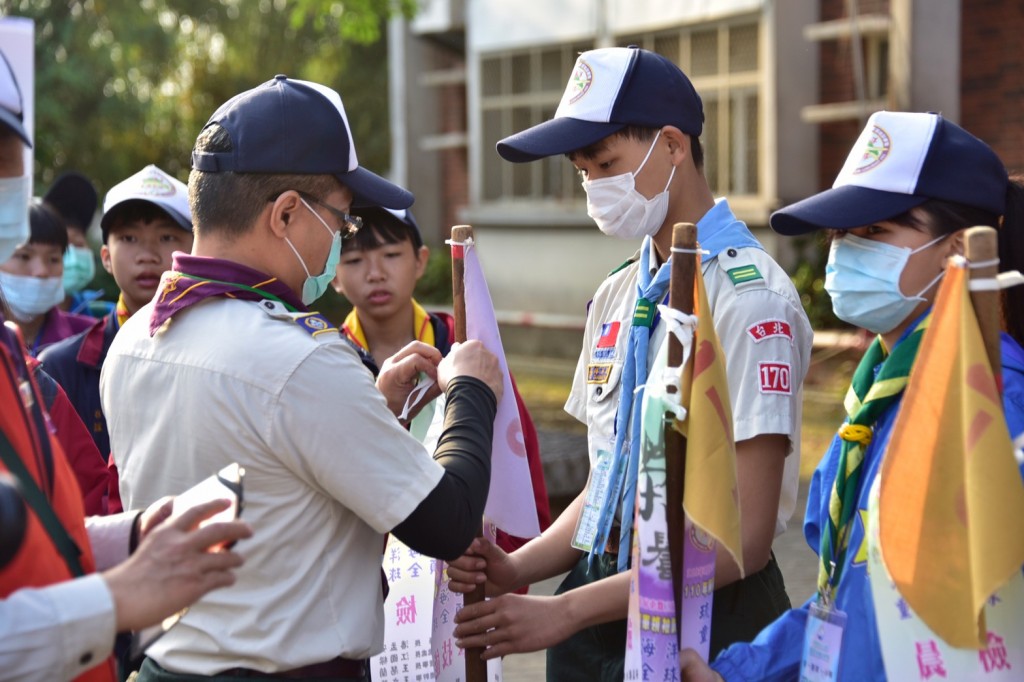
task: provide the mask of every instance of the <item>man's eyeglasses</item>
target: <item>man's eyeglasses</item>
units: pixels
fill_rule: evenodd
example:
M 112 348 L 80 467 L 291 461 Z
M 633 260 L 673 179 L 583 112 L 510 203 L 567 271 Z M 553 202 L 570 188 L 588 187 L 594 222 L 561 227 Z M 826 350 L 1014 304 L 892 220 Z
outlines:
M 325 209 L 333 215 L 339 222 L 342 226 L 340 230 L 341 238 L 346 239 L 355 235 L 362 226 L 362 218 L 348 213 L 332 206 L 309 194 L 299 190 L 295 190 L 302 198 Z M 269 199 L 270 202 L 276 201 L 280 194 Z

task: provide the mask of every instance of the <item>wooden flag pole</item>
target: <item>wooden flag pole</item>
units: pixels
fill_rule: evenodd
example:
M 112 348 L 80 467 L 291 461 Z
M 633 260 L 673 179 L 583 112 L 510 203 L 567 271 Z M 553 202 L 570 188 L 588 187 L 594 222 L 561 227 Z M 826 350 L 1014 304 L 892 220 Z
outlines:
M 465 263 L 462 244 L 473 239 L 473 228 L 468 225 L 456 225 L 451 228 L 452 258 L 453 311 L 454 323 L 454 341 L 461 343 L 467 341 L 465 289 Z M 487 663 L 481 658 L 485 648 L 477 647 L 465 649 L 466 682 L 485 682 L 487 677 Z M 464 606 L 483 602 L 485 598 L 485 585 L 479 585 L 471 592 L 464 595 Z M 478 537 L 483 535 L 482 519 L 477 531 Z
M 685 481 L 686 439 L 667 422 L 664 429 L 666 470 L 666 510 L 677 628 L 681 622 L 682 580 L 685 522 L 683 507 L 683 494 Z M 696 253 L 672 253 L 669 307 L 692 316 L 694 308 L 694 279 L 697 274 L 697 264 Z M 676 223 L 673 228 L 672 248 L 695 251 L 696 247 L 696 226 L 689 223 Z M 668 367 L 679 367 L 682 363 L 682 344 L 670 332 L 667 336 L 668 346 Z
M 971 302 L 977 318 L 992 371 L 998 386 L 1002 388 L 1001 376 L 1000 323 L 1000 292 L 996 290 L 970 291 Z M 978 263 L 993 262 L 982 267 L 972 267 L 969 272 L 970 279 L 995 278 L 998 272 L 998 237 L 995 229 L 987 226 L 978 226 L 967 229 L 965 236 L 965 256 L 972 264 Z

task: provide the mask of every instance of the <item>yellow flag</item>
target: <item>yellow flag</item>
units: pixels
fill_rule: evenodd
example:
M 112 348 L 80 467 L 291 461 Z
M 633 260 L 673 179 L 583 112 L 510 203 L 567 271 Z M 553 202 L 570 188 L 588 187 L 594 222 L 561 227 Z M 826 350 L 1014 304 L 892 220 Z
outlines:
M 728 384 L 724 356 L 712 319 L 702 276 L 698 267 L 695 276 L 695 311 L 698 321 L 693 343 L 692 362 L 687 363 L 682 384 L 682 401 L 688 412 L 685 421 L 676 423 L 675 428 L 687 438 L 683 508 L 692 522 L 715 538 L 731 554 L 743 574 L 743 563 L 738 492 L 736 478 L 735 444 Z
M 935 303 L 932 322 L 923 339 L 882 466 L 879 526 L 882 557 L 903 598 L 932 630 L 953 647 L 981 649 L 986 646 L 983 607 L 991 595 L 1024 565 L 1024 488 L 1005 421 L 1001 401 L 968 292 L 966 268 L 962 264 L 950 264 Z

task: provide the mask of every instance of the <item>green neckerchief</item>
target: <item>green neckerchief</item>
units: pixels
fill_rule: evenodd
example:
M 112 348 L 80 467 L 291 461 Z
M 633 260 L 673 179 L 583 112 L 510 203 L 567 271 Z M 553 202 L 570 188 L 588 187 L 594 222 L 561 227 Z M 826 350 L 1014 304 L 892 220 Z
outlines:
M 818 588 L 820 597 L 830 601 L 840 580 L 849 539 L 850 523 L 857 506 L 858 487 L 865 453 L 873 435 L 873 425 L 881 414 L 898 399 L 908 382 L 910 372 L 916 358 L 922 337 L 931 320 L 930 313 L 921 320 L 913 331 L 897 345 L 891 354 L 887 354 L 880 337 L 876 337 L 858 365 L 844 401 L 848 419 L 838 430 L 838 436 L 842 441 L 838 467 L 830 498 L 828 523 L 821 536 Z

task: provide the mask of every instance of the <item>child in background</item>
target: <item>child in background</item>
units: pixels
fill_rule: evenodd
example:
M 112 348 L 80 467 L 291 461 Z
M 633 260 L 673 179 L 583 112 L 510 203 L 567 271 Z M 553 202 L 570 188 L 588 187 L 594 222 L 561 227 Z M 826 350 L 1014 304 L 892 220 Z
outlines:
M 63 275 L 63 258 L 68 246 L 68 234 L 63 221 L 57 212 L 37 199 L 32 202 L 29 208 L 30 236 L 28 242 L 19 245 L 12 256 L 0 266 L 0 285 L 12 316 L 20 328 L 24 343 L 31 356 L 35 357 L 46 347 L 87 328 L 92 322 L 91 318 L 64 312 L 58 306 L 64 300 Z
M 95 256 L 87 240 L 87 234 L 97 209 L 97 192 L 91 181 L 84 175 L 75 171 L 69 171 L 59 176 L 43 197 L 43 201 L 57 211 L 63 218 L 67 229 L 69 246 L 64 256 L 64 273 L 63 277 L 65 296 L 61 308 L 72 313 L 101 318 L 114 309 L 114 304 L 101 298 L 105 292 L 101 290 L 89 290 L 85 288 L 95 277 Z
M 429 248 L 424 245 L 417 223 L 410 212 L 371 207 L 352 209 L 351 213 L 362 218 L 363 226 L 344 246 L 333 284 L 336 291 L 345 296 L 354 306 L 341 328 L 343 335 L 363 352 L 364 361 L 375 375 L 382 362 L 413 340 L 418 340 L 433 346 L 446 356 L 454 340 L 454 319 L 448 313 L 428 312 L 412 297 L 416 284 L 424 273 L 429 256 Z M 550 525 L 550 512 L 536 432 L 529 414 L 513 382 L 529 464 L 539 523 L 542 531 Z M 524 544 L 525 540 L 499 532 L 498 543 L 506 552 Z
M 186 186 L 154 165 L 150 165 L 113 187 L 105 198 L 101 224 L 103 239 L 101 257 L 104 268 L 112 274 L 121 291 L 116 310 L 100 320 L 94 320 L 87 330 L 51 347 L 41 358 L 45 369 L 64 387 L 81 418 L 90 429 L 93 439 L 105 459 L 109 456 L 110 449 L 106 421 L 101 409 L 99 393 L 99 376 L 108 349 L 120 325 L 153 297 L 163 271 L 170 268 L 172 253 L 176 251 L 190 252 L 192 244 L 192 227 Z M 112 484 L 112 494 L 117 490 L 116 481 Z

